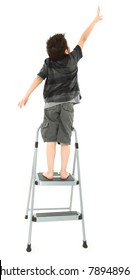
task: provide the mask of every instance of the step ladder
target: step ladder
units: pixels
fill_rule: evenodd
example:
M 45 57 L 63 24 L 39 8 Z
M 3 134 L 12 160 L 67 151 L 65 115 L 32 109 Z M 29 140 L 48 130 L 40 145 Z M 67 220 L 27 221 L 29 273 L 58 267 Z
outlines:
M 28 241 L 26 251 L 30 253 L 32 249 L 31 246 L 32 226 L 33 222 L 40 222 L 59 221 L 76 220 L 80 220 L 82 224 L 83 240 L 83 247 L 86 248 L 88 247 L 86 239 L 85 228 L 83 208 L 83 203 L 81 185 L 80 168 L 79 159 L 79 155 L 78 151 L 79 147 L 76 129 L 74 128 L 73 127 L 73 131 L 75 135 L 75 146 L 74 153 L 73 168 L 72 172 L 66 180 L 62 180 L 60 179 L 60 175 L 58 172 L 54 172 L 54 176 L 53 180 L 48 180 L 42 176 L 42 172 L 37 173 L 37 160 L 39 133 L 41 126 L 37 129 L 35 144 L 33 160 L 31 177 L 29 190 L 25 218 L 27 220 L 30 213 L 29 231 L 28 236 Z M 35 188 L 38 186 L 71 186 L 70 202 L 69 207 L 61 208 L 34 208 L 34 204 Z M 74 186 L 78 186 L 79 188 L 79 196 L 80 208 L 80 212 L 74 211 L 72 211 L 72 206 L 73 194 Z M 75 177 L 75 171 L 77 165 L 77 180 Z M 43 211 L 41 212 L 39 214 L 39 211 Z M 50 211 L 48 212 L 45 211 Z

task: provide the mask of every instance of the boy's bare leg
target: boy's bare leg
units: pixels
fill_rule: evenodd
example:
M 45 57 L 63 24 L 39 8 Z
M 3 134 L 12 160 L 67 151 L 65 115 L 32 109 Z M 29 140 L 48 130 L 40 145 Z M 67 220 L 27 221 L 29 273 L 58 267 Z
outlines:
M 69 174 L 66 169 L 67 169 L 68 159 L 69 161 L 70 149 L 70 145 L 68 145 L 61 143 L 61 173 L 60 175 L 61 179 L 68 179 L 66 178 L 70 175 Z
M 42 174 L 48 179 L 53 179 L 54 162 L 55 158 L 56 150 L 56 142 L 48 142 L 47 145 L 46 149 L 47 161 L 48 171 L 45 173 Z

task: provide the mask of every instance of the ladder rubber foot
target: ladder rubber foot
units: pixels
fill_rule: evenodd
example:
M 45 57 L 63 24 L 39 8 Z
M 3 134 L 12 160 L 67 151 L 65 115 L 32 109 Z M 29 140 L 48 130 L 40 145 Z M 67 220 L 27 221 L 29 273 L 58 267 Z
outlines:
M 28 219 L 28 215 L 25 215 L 25 219 Z
M 83 241 L 83 246 L 84 248 L 88 248 L 87 242 L 85 241 Z
M 27 247 L 26 251 L 29 252 L 31 252 L 32 248 L 31 250 L 31 244 L 28 244 Z

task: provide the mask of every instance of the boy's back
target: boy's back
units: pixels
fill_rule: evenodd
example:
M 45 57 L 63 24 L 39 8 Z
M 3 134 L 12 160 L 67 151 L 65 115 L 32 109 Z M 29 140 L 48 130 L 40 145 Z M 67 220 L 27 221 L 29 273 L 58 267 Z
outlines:
M 74 49 L 73 51 L 68 54 L 66 54 L 62 60 L 54 61 L 52 61 L 51 57 L 46 59 L 42 68 L 38 74 L 38 76 L 42 78 L 42 79 L 46 79 L 44 89 L 43 96 L 44 94 L 45 103 L 54 102 L 66 102 L 72 100 L 73 100 L 73 103 L 78 103 L 80 98 L 80 92 L 78 83 L 77 78 L 77 73 L 78 71 L 77 64 L 81 57 L 82 59 L 82 52 L 81 47 L 77 45 Z

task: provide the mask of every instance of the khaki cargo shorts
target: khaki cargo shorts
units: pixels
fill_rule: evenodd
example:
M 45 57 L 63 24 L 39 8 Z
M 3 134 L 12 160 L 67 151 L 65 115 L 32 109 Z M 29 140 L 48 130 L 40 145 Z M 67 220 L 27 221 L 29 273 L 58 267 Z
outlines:
M 69 102 L 67 103 L 59 104 L 49 108 L 44 109 L 44 118 L 43 122 L 41 126 L 41 132 L 44 142 L 57 142 L 66 144 L 70 144 L 71 142 L 72 129 L 73 125 L 74 115 L 73 103 Z

